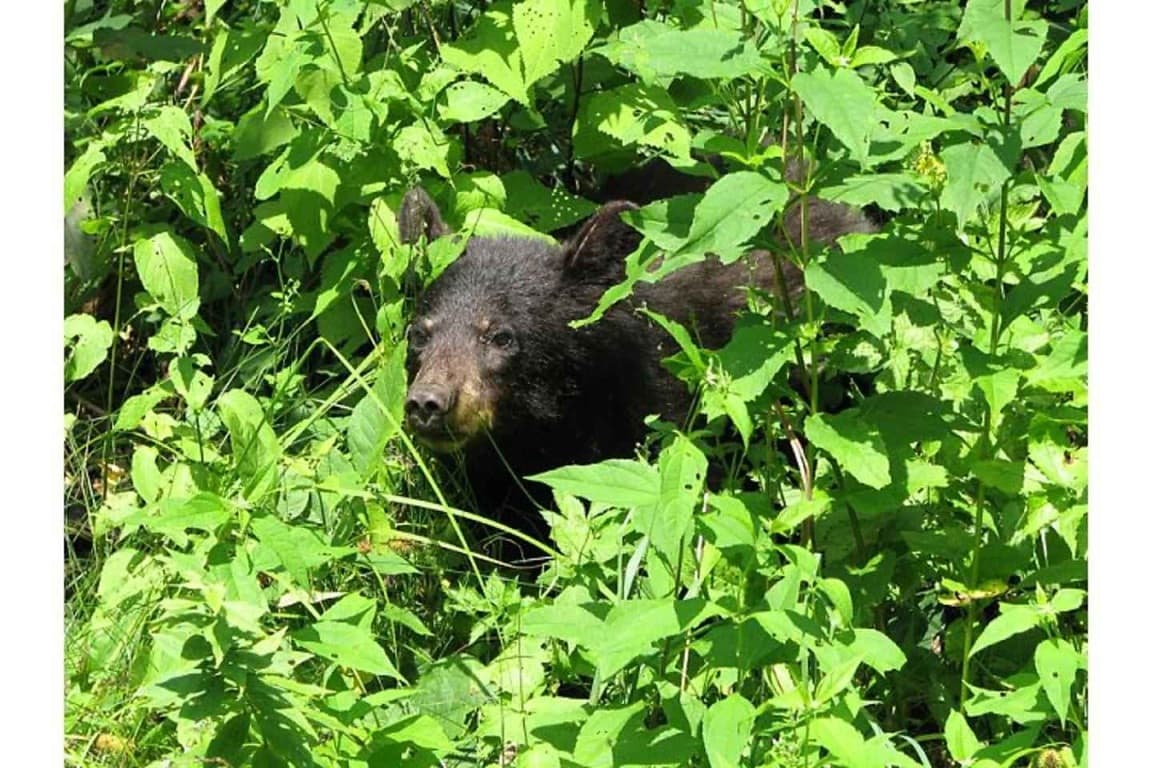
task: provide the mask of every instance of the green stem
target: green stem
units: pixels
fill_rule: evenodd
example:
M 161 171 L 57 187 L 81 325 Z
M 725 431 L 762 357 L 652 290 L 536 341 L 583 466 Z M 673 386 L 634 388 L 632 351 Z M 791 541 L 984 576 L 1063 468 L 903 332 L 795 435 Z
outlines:
M 978 481 L 973 538 L 972 560 L 967 585 L 969 592 L 966 609 L 959 703 L 961 710 L 967 699 L 971 673 L 970 657 L 978 609 L 977 598 L 973 595 L 980 581 L 983 532 L 987 502 L 984 481 Z M 1010 178 L 1001 187 L 996 258 L 996 277 L 995 296 L 990 327 L 989 352 L 991 359 L 996 357 L 1001 332 L 1004 277 L 1007 263 L 1007 213 Z M 984 414 L 981 442 L 978 447 L 985 460 L 991 458 L 993 454 L 991 403 Z M 1011 103 L 1013 88 L 1011 82 L 1004 85 L 1004 99 L 1002 117 L 1002 127 L 1006 135 L 1011 120 Z M 1011 0 L 1005 0 L 1004 11 L 1006 20 L 1011 21 Z

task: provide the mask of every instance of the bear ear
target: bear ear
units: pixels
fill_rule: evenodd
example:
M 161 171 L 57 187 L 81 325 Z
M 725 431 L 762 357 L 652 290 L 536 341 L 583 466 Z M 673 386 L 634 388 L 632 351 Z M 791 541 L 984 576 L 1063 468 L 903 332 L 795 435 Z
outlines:
M 451 232 L 443 220 L 439 210 L 432 198 L 420 187 L 414 187 L 404 196 L 398 216 L 398 226 L 401 242 L 407 244 L 417 243 L 422 235 L 430 242 Z
M 620 214 L 626 211 L 637 210 L 639 206 L 627 201 L 614 201 L 606 204 L 583 225 L 577 234 L 563 245 L 563 264 L 565 271 L 599 271 L 606 267 L 622 265 L 625 258 L 637 248 L 642 239 L 639 232 L 626 224 L 620 218 Z

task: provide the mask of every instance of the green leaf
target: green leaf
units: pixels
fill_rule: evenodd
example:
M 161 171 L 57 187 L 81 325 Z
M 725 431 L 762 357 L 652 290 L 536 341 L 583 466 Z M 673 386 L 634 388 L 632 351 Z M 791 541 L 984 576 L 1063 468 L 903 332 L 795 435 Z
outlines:
M 149 238 L 136 241 L 134 249 L 134 259 L 141 282 L 153 299 L 172 317 L 190 319 L 197 314 L 200 302 L 198 294 L 198 270 L 192 246 L 182 238 L 169 232 L 161 232 Z
M 745 254 L 748 242 L 772 221 L 772 217 L 779 212 L 788 198 L 787 187 L 759 173 L 748 171 L 727 174 L 713 185 L 703 197 L 687 195 L 658 202 L 626 214 L 624 218 L 669 254 L 680 256 L 718 255 L 723 263 L 732 263 Z
M 205 406 L 213 385 L 213 378 L 197 368 L 194 361 L 188 357 L 180 357 L 172 360 L 168 368 L 169 378 L 172 382 L 175 390 L 185 401 L 189 409 L 194 412 L 202 410 Z
M 693 442 L 678 434 L 671 446 L 662 451 L 659 458 L 660 500 L 658 505 L 637 510 L 636 527 L 650 537 L 654 550 L 665 558 L 666 563 L 675 563 L 679 557 L 684 538 L 693 528 L 693 514 L 702 491 L 707 470 L 707 458 Z
M 862 419 L 857 411 L 851 410 L 834 415 L 818 414 L 809 418 L 805 425 L 805 434 L 813 445 L 828 452 L 847 472 L 866 485 L 875 488 L 882 488 L 891 483 L 887 450 L 879 430 Z
M 867 628 L 854 628 L 853 633 L 853 638 L 848 647 L 850 654 L 859 655 L 862 662 L 882 674 L 902 668 L 908 659 L 897 644 L 886 635 L 878 630 Z M 851 619 L 851 615 L 847 615 L 844 620 Z
M 900 61 L 893 64 L 890 68 L 890 73 L 893 79 L 896 83 L 908 96 L 915 96 L 916 79 L 915 72 L 911 65 L 904 61 Z
M 84 193 L 92 174 L 101 168 L 105 162 L 104 143 L 98 139 L 89 142 L 83 153 L 74 160 L 65 175 L 64 182 L 64 210 L 65 216 L 81 198 Z
M 288 525 L 274 516 L 253 517 L 250 527 L 262 550 L 260 554 L 279 563 L 291 578 L 292 586 L 307 587 L 311 584 L 310 572 L 324 564 L 355 551 L 350 548 L 339 548 L 327 544 L 313 531 L 302 525 Z
M 1072 696 L 1072 689 L 1077 671 L 1081 666 L 1081 654 L 1067 641 L 1061 638 L 1050 638 L 1043 641 L 1037 646 L 1034 657 L 1036 671 L 1045 694 L 1055 710 L 1063 728 Z
M 970 760 L 983 745 L 972 730 L 961 712 L 954 710 L 949 713 L 945 726 L 944 734 L 949 753 L 953 759 L 959 763 L 963 764 Z
M 859 318 L 861 327 L 881 339 L 891 331 L 891 303 L 886 278 L 877 261 L 861 254 L 831 252 L 822 261 L 810 263 L 805 272 L 805 284 L 829 305 Z
M 741 765 L 740 756 L 749 740 L 756 717 L 756 708 L 737 692 L 712 704 L 704 714 L 702 728 L 702 735 L 705 751 L 711 768 L 737 768 Z
M 233 514 L 233 506 L 224 499 L 212 493 L 202 492 L 186 499 L 164 499 L 154 509 L 141 512 L 137 517 L 126 522 L 137 522 L 148 530 L 166 536 L 178 547 L 184 547 L 188 542 L 187 531 L 191 529 L 212 533 L 219 527 L 231 519 Z
M 508 102 L 508 94 L 494 87 L 474 81 L 464 81 L 451 84 L 443 91 L 443 100 L 438 107 L 439 116 L 446 122 L 468 123 L 480 120 L 495 113 Z
M 266 111 L 258 107 L 241 116 L 233 135 L 233 158 L 238 161 L 253 159 L 285 145 L 292 141 L 299 133 L 289 116 L 286 109 L 279 107 Z
M 859 207 L 874 204 L 885 210 L 897 211 L 912 207 L 926 199 L 926 190 L 920 180 L 908 174 L 902 173 L 878 173 L 850 177 L 838 184 L 823 188 L 820 192 L 821 199 Z
M 185 110 L 169 105 L 162 107 L 152 116 L 142 121 L 143 128 L 187 165 L 195 174 L 198 170 L 195 158 L 187 142 L 192 133 L 191 122 Z
M 744 255 L 746 244 L 767 225 L 788 199 L 787 186 L 754 172 L 744 171 L 726 174 L 708 190 L 693 211 L 691 225 L 686 239 L 674 252 L 681 254 L 715 254 L 727 265 Z
M 398 434 L 403 417 L 403 408 L 407 386 L 403 355 L 393 352 L 378 368 L 376 381 L 370 394 L 363 397 L 353 410 L 348 423 L 347 441 L 352 462 L 363 477 L 368 477 L 378 469 L 387 443 Z
M 530 85 L 555 71 L 560 64 L 577 58 L 590 39 L 599 17 L 599 2 L 595 0 L 524 0 L 513 5 L 512 23 L 519 46 L 525 84 Z
M 1040 618 L 1034 607 L 1000 603 L 1001 614 L 988 623 L 972 646 L 969 656 L 973 656 L 980 651 L 1018 634 L 1029 631 L 1039 625 Z
M 640 84 L 629 84 L 610 90 L 598 92 L 583 100 L 573 131 L 573 147 L 579 157 L 590 157 L 614 153 L 625 147 L 640 146 L 655 148 L 663 155 L 688 162 L 691 158 L 691 133 L 685 125 L 676 103 L 664 89 Z
M 809 733 L 816 742 L 834 756 L 847 768 L 873 768 L 865 755 L 865 741 L 856 729 L 843 720 L 827 717 L 814 719 L 809 726 Z
M 660 85 L 677 76 L 685 75 L 696 78 L 730 80 L 768 71 L 755 47 L 737 31 L 702 27 L 691 29 L 678 29 L 658 21 L 645 20 L 619 30 L 618 37 L 593 50 L 621 67 L 633 72 L 646 84 Z
M 993 194 L 998 194 L 1002 186 L 1011 176 L 1011 171 L 1005 166 L 1003 161 L 989 145 L 969 142 L 944 148 L 939 155 L 947 170 L 947 180 L 941 196 L 941 206 L 956 213 L 958 224 L 962 227 L 969 221 L 980 206 L 987 203 Z
M 393 139 L 393 148 L 405 163 L 415 168 L 435 170 L 442 178 L 450 178 L 449 155 L 453 144 L 435 124 L 424 120 L 402 127 Z
M 131 477 L 133 488 L 146 503 L 155 503 L 160 496 L 163 484 L 163 478 L 157 464 L 158 452 L 153 446 L 137 446 L 132 455 Z
M 958 38 L 964 41 L 981 43 L 987 46 L 988 52 L 1004 74 L 1010 86 L 1016 86 L 1039 55 L 1045 41 L 1048 27 L 1046 22 L 1039 20 L 1019 21 L 1019 17 L 1025 7 L 1023 2 L 1006 4 L 1000 0 L 968 0 L 957 34 Z M 1012 8 L 1012 18 L 1006 18 L 1005 8 Z
M 375 675 L 388 677 L 399 680 L 404 680 L 385 651 L 377 642 L 370 628 L 340 621 L 325 621 L 321 620 L 292 634 L 297 645 L 340 665 Z
M 862 166 L 866 166 L 873 132 L 878 122 L 878 104 L 875 92 L 851 69 L 839 69 L 831 73 L 822 66 L 811 72 L 800 72 L 794 76 L 792 84 L 807 108 L 817 120 L 829 128 L 848 150 L 851 156 Z
M 739 319 L 730 341 L 715 355 L 721 368 L 729 378 L 726 390 L 743 401 L 750 402 L 764 392 L 779 372 L 791 359 L 793 351 L 791 335 L 773 326 L 773 319 L 760 315 L 750 315 Z
M 577 644 L 586 648 L 592 647 L 602 637 L 604 630 L 603 618 L 592 611 L 593 604 L 564 603 L 559 601 L 551 605 L 538 605 L 525 612 L 518 629 L 526 636 L 535 637 L 547 637 Z
M 255 501 L 276 485 L 280 451 L 280 446 L 259 402 L 247 392 L 233 389 L 225 392 L 217 399 L 217 406 L 221 419 L 228 429 L 235 467 L 242 477 L 246 478 L 245 495 L 250 501 Z
M 228 235 L 222 215 L 219 194 L 206 175 L 196 173 L 183 163 L 172 162 L 165 165 L 160 172 L 160 187 L 176 204 L 187 217 L 216 233 L 223 241 L 228 242 Z
M 652 652 L 654 643 L 667 637 L 678 635 L 719 612 L 702 598 L 679 600 L 667 598 L 628 600 L 615 603 L 605 619 L 603 631 L 588 649 L 597 664 L 598 673 L 604 678 L 614 675 L 638 657 Z
M 83 379 L 93 372 L 106 358 L 114 338 L 114 333 L 110 324 L 103 320 L 98 321 L 89 314 L 73 314 L 64 319 L 64 339 L 66 350 L 64 369 L 65 384 Z
M 551 232 L 580 221 L 592 215 L 597 209 L 596 205 L 584 199 L 567 193 L 561 184 L 551 188 L 543 185 L 525 170 L 512 171 L 500 177 L 506 197 L 504 212 L 541 232 Z
M 627 508 L 659 503 L 661 496 L 660 476 L 655 467 L 637 460 L 610 459 L 597 464 L 567 466 L 532 476 L 527 479 L 544 483 L 556 490 L 592 501 Z
M 492 5 L 461 38 L 454 43 L 440 46 L 440 51 L 444 62 L 465 71 L 478 74 L 517 101 L 526 106 L 531 104 L 524 75 L 520 49 L 515 38 L 510 11 L 511 2 L 497 2 Z

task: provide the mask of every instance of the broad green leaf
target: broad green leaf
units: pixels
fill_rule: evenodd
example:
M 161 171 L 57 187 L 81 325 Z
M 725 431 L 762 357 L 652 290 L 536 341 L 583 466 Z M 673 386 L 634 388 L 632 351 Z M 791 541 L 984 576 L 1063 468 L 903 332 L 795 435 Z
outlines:
M 225 392 L 217 399 L 217 406 L 221 419 L 228 430 L 235 466 L 240 475 L 246 479 L 245 495 L 253 502 L 275 486 L 280 454 L 280 447 L 275 434 L 259 402 L 251 395 L 241 390 L 232 389 Z
M 972 730 L 961 712 L 953 710 L 949 715 L 945 724 L 944 734 L 949 753 L 953 759 L 959 763 L 963 764 L 970 760 L 983 745 Z
M 76 158 L 66 172 L 64 180 L 64 210 L 65 216 L 81 198 L 93 173 L 100 169 L 107 159 L 104 150 L 104 142 L 100 140 L 91 140 L 82 154 Z
M 926 199 L 927 192 L 921 181 L 912 175 L 901 173 L 877 173 L 850 177 L 838 184 L 820 189 L 820 198 L 832 202 L 839 202 L 858 207 L 874 204 L 885 210 L 894 211 L 915 207 Z
M 463 227 L 465 231 L 478 236 L 495 237 L 505 236 L 512 237 L 524 237 L 544 240 L 550 243 L 554 242 L 549 236 L 541 233 L 512 217 L 496 209 L 490 208 L 481 208 L 469 211 L 464 220 Z
M 1068 641 L 1061 638 L 1050 638 L 1041 642 L 1037 647 L 1035 653 L 1035 667 L 1045 694 L 1055 710 L 1063 728 L 1072 696 L 1072 690 L 1077 670 L 1082 666 L 1080 653 Z
M 435 170 L 442 177 L 450 179 L 449 156 L 452 145 L 450 141 L 435 124 L 424 121 L 419 121 L 399 129 L 392 146 L 403 161 L 414 168 Z
M 1021 633 L 1026 632 L 1038 626 L 1041 618 L 1033 607 L 1017 605 L 1001 602 L 1000 607 L 1001 611 L 1000 615 L 990 621 L 973 644 L 969 655 L 973 656 L 981 650 Z
M 288 144 L 300 133 L 283 107 L 277 107 L 268 111 L 256 108 L 243 115 L 240 119 L 233 135 L 233 158 L 238 161 L 253 159 Z
M 716 254 L 726 265 L 743 256 L 746 243 L 767 225 L 788 199 L 787 187 L 758 173 L 745 171 L 727 174 L 708 190 L 693 211 L 691 225 L 685 241 L 673 252 L 683 254 Z
M 578 156 L 591 157 L 618 152 L 621 148 L 639 146 L 654 148 L 666 156 L 686 161 L 691 160 L 691 133 L 684 123 L 677 104 L 664 89 L 640 84 L 628 84 L 611 90 L 598 92 L 583 100 L 573 132 L 573 146 Z
M 1050 392 L 1061 393 L 1073 393 L 1086 391 L 1088 371 L 1088 341 L 1087 334 L 1076 329 L 1066 329 L 1052 345 L 1051 352 L 1039 359 L 1039 365 L 1025 372 L 1025 379 L 1031 384 Z
M 468 123 L 480 120 L 495 113 L 508 102 L 509 95 L 501 90 L 479 82 L 463 81 L 449 85 L 442 94 L 443 101 L 437 109 L 442 119 L 448 122 Z
M 575 223 L 592 215 L 596 210 L 596 204 L 570 194 L 559 184 L 551 188 L 544 186 L 525 170 L 512 171 L 500 177 L 506 198 L 503 208 L 507 214 L 527 224 L 540 232 L 550 232 Z
M 377 642 L 370 628 L 339 621 L 325 621 L 321 620 L 292 634 L 297 645 L 340 665 L 375 675 L 389 677 L 399 680 L 403 679 L 384 650 Z
M 750 402 L 764 391 L 784 366 L 793 358 L 792 336 L 772 326 L 772 320 L 758 314 L 739 319 L 729 343 L 717 353 L 716 358 L 728 379 L 726 390 L 743 401 Z
M 874 768 L 865 755 L 865 741 L 858 731 L 846 721 L 829 717 L 814 719 L 809 725 L 809 732 L 813 740 L 839 760 L 841 764 L 850 768 Z
M 844 470 L 866 485 L 875 488 L 882 488 L 891 483 L 887 450 L 879 430 L 862 419 L 857 411 L 852 410 L 834 415 L 817 414 L 806 421 L 805 434 L 815 447 L 826 451 L 839 463 Z
M 148 530 L 166 536 L 178 547 L 184 547 L 188 542 L 187 530 L 195 530 L 212 533 L 220 526 L 231 519 L 233 514 L 233 507 L 228 501 L 212 493 L 202 492 L 190 498 L 182 499 L 165 499 L 153 508 L 142 511 L 135 519 L 125 522 L 137 522 Z
M 868 165 L 868 155 L 873 131 L 877 123 L 878 105 L 876 93 L 851 69 L 838 69 L 831 73 L 821 65 L 811 72 L 800 72 L 794 76 L 792 84 L 807 108 L 817 120 L 829 128 L 848 150 L 851 156 L 862 166 Z
M 194 173 L 198 172 L 195 158 L 187 142 L 192 133 L 191 121 L 184 110 L 174 106 L 169 105 L 160 107 L 156 114 L 143 120 L 142 125 L 149 133 L 189 167 Z
M 637 460 L 610 459 L 597 464 L 567 466 L 532 476 L 528 479 L 544 483 L 556 490 L 593 501 L 626 508 L 659 503 L 661 496 L 660 476 L 655 467 Z
M 223 241 L 228 242 L 228 235 L 222 214 L 219 194 L 206 175 L 196 173 L 183 163 L 172 162 L 165 165 L 160 171 L 160 185 L 165 194 L 169 196 L 187 217 L 216 233 Z
M 943 207 L 954 212 L 961 227 L 968 223 L 979 207 L 987 203 L 993 194 L 998 194 L 1002 185 L 1011 177 L 1011 173 L 1002 160 L 989 145 L 969 142 L 944 148 L 939 155 L 947 170 L 947 179 L 940 201 Z
M 893 64 L 890 68 L 890 73 L 893 79 L 897 84 L 907 95 L 911 96 L 915 95 L 916 79 L 915 72 L 911 65 L 904 61 L 900 61 Z
M 742 171 L 726 175 L 713 185 L 703 197 L 688 195 L 657 202 L 624 216 L 625 220 L 670 254 L 681 256 L 715 254 L 725 263 L 731 263 L 744 255 L 748 242 L 772 221 L 772 217 L 780 210 L 789 197 L 786 186 L 756 172 Z
M 591 647 L 600 640 L 604 631 L 604 620 L 591 610 L 591 604 L 557 603 L 549 605 L 539 605 L 532 608 L 525 613 L 518 628 L 524 635 L 532 637 L 547 637 L 577 644 L 586 648 Z
M 555 71 L 561 64 L 576 59 L 590 39 L 599 17 L 600 5 L 599 0 L 524 0 L 513 5 L 512 21 L 523 67 L 524 81 L 528 86 Z
M 147 414 L 170 395 L 171 391 L 159 386 L 155 386 L 140 394 L 129 397 L 121 406 L 118 412 L 114 427 L 114 431 L 126 431 L 136 429 Z
M 704 714 L 702 726 L 702 738 L 711 768 L 737 768 L 741 765 L 740 756 L 748 742 L 756 717 L 756 708 L 746 699 L 737 693 L 720 700 L 711 705 Z
M 523 105 L 530 105 L 531 101 L 527 91 L 529 83 L 525 81 L 520 49 L 515 38 L 511 15 L 511 2 L 496 2 L 478 18 L 474 25 L 454 43 L 441 46 L 440 51 L 444 62 L 467 72 L 479 74 L 495 86 Z
M 277 25 L 267 37 L 265 45 L 255 62 L 254 68 L 259 82 L 266 84 L 266 114 L 270 113 L 292 89 L 303 67 L 314 60 L 310 49 L 303 46 L 296 13 L 288 7 L 282 7 Z
M 693 442 L 682 436 L 677 436 L 672 445 L 661 452 L 659 459 L 660 491 L 660 501 L 657 506 L 643 508 L 637 511 L 636 527 L 650 537 L 655 550 L 663 556 L 668 563 L 675 563 L 679 555 L 684 537 L 692 530 L 693 515 L 703 487 L 707 469 L 707 458 Z
M 1010 86 L 1016 86 L 1039 55 L 1047 34 L 1048 23 L 1040 20 L 1020 21 L 1019 17 L 1024 9 L 1025 2 L 1006 3 L 1001 0 L 968 0 L 957 35 L 960 40 L 982 43 L 987 46 L 988 52 L 1004 74 Z M 1008 7 L 1012 10 L 1012 18 L 1007 18 L 1005 12 Z
M 155 301 L 171 316 L 186 319 L 194 317 L 199 310 L 198 281 L 198 269 L 192 246 L 182 238 L 169 232 L 161 232 L 149 238 L 136 241 L 134 249 L 134 258 L 138 275 L 144 287 Z
M 701 598 L 678 600 L 669 598 L 627 600 L 616 603 L 605 618 L 603 631 L 588 650 L 596 662 L 599 674 L 605 678 L 614 675 L 635 659 L 652 651 L 654 643 L 667 637 L 679 635 L 717 613 L 717 609 Z
M 87 377 L 105 360 L 114 338 L 113 329 L 107 321 L 102 320 L 98 321 L 89 314 L 74 314 L 65 318 L 64 323 L 65 361 L 64 366 L 64 380 L 66 384 Z
M 370 477 L 378 467 L 387 444 L 399 431 L 403 416 L 403 410 L 406 388 L 406 379 L 403 356 L 395 351 L 377 369 L 377 379 L 372 389 L 372 394 L 365 395 L 353 409 L 347 428 L 347 440 L 351 459 L 363 477 Z
M 213 378 L 198 368 L 192 358 L 186 357 L 180 357 L 172 360 L 169 366 L 169 378 L 172 382 L 175 390 L 184 400 L 191 411 L 201 411 L 205 406 L 213 385 Z
M 1021 674 L 1016 676 L 1001 689 L 995 690 L 981 689 L 975 686 L 969 686 L 976 693 L 965 705 L 965 715 L 973 718 L 989 714 L 995 714 L 1004 716 L 1019 724 L 1042 723 L 1050 718 L 1042 699 L 1042 689 L 1038 679 L 1032 674 Z
M 145 502 L 150 504 L 156 502 L 160 495 L 163 483 L 163 478 L 157 464 L 158 452 L 154 447 L 142 445 L 136 447 L 132 455 L 131 476 L 133 488 Z
M 848 647 L 850 653 L 858 655 L 862 662 L 882 674 L 902 668 L 908 659 L 898 645 L 886 635 L 878 630 L 867 628 L 855 628 L 853 632 L 853 638 Z M 851 618 L 850 613 L 846 618 Z
M 635 73 L 645 84 L 662 84 L 675 77 L 683 75 L 701 79 L 717 79 L 728 81 L 745 76 L 765 72 L 767 68 L 753 44 L 738 31 L 705 28 L 679 29 L 654 20 L 645 20 L 619 30 L 618 37 L 593 50 L 616 64 Z
M 891 304 L 888 285 L 883 272 L 876 261 L 860 253 L 828 253 L 824 261 L 812 262 L 805 271 L 805 284 L 829 305 L 859 318 L 861 327 L 879 338 L 885 337 L 891 330 Z
M 265 551 L 262 555 L 282 565 L 291 580 L 290 585 L 307 589 L 311 583 L 311 571 L 356 550 L 334 547 L 323 542 L 315 532 L 303 525 L 289 525 L 275 517 L 262 516 L 253 518 L 250 526 L 253 534 Z

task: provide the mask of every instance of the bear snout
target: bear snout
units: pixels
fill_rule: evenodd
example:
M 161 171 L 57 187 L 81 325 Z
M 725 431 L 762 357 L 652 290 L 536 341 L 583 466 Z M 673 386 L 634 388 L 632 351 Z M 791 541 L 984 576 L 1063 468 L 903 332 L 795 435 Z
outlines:
M 448 387 L 436 384 L 414 384 L 409 390 L 405 403 L 406 420 L 413 431 L 419 434 L 442 435 L 446 432 L 446 417 L 451 411 L 455 401 L 455 395 Z

